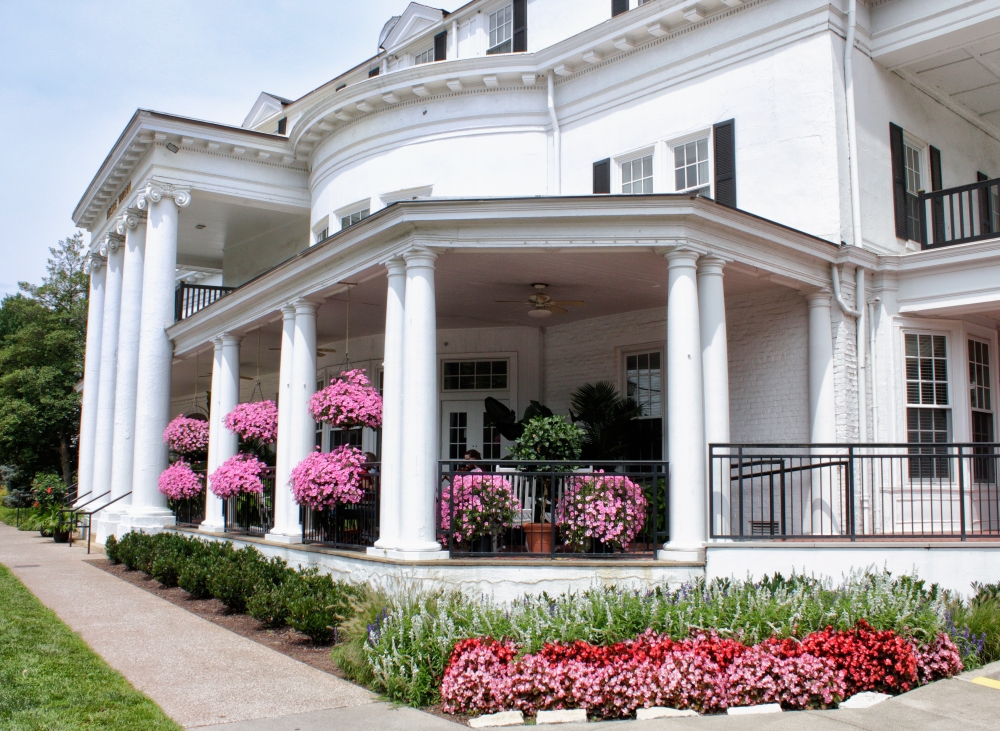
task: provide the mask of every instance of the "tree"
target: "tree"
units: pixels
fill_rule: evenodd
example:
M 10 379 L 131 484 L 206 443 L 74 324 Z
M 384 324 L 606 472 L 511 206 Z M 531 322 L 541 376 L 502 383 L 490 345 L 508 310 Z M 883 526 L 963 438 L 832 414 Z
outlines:
M 59 471 L 67 485 L 72 483 L 75 442 L 79 429 L 80 397 L 74 386 L 82 378 L 88 284 L 87 276 L 83 271 L 84 247 L 82 234 L 77 233 L 52 248 L 47 273 L 40 286 L 20 282 L 21 294 L 5 297 L 0 305 L 0 463 L 16 468 L 18 474 L 28 479 L 42 471 Z

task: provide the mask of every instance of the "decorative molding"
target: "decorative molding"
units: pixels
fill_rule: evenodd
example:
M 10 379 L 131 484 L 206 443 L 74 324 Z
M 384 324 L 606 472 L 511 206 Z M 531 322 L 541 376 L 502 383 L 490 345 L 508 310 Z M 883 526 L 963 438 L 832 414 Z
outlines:
M 147 220 L 147 211 L 135 208 L 131 208 L 121 215 L 116 225 L 116 233 L 123 236 L 126 235 L 128 229 L 136 229 L 139 225 Z
M 92 253 L 85 263 L 84 266 L 84 272 L 89 275 L 93 275 L 100 271 L 100 270 L 106 263 L 106 259 L 97 253 Z
M 178 187 L 163 183 L 151 182 L 138 194 L 136 202 L 137 208 L 141 210 L 146 210 L 151 203 L 158 203 L 165 197 L 173 198 L 177 206 L 181 208 L 188 206 L 191 201 L 191 196 L 190 189 Z
M 100 255 L 106 259 L 124 245 L 124 235 L 114 232 L 109 232 L 103 239 L 99 248 Z

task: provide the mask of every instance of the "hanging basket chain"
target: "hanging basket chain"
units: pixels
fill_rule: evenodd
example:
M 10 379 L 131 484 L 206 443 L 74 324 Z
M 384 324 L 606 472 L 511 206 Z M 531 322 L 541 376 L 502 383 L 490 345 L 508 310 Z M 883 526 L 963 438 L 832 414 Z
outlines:
M 260 357 L 261 335 L 261 326 L 259 325 L 257 329 L 257 345 L 256 358 L 255 381 L 254 387 L 249 401 L 254 402 L 258 400 L 258 393 L 259 395 L 259 401 L 264 401 L 264 397 L 260 377 Z

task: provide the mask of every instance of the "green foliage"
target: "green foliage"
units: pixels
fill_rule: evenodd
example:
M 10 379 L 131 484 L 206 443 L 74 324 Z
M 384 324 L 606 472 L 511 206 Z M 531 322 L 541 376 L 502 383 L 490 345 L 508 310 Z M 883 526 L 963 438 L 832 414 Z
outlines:
M 258 591 L 279 584 L 288 568 L 281 559 L 268 560 L 253 547 L 247 547 L 233 553 L 229 559 L 220 562 L 210 576 L 208 582 L 208 589 L 214 597 L 220 600 L 230 612 L 241 613 L 246 612 L 248 600 Z
M 104 546 L 105 556 L 114 564 L 120 564 L 121 560 L 119 556 L 119 545 L 116 536 L 112 535 L 107 538 Z
M 553 415 L 550 409 L 536 401 L 532 400 L 519 421 L 515 412 L 493 397 L 488 397 L 485 401 L 485 426 L 496 428 L 502 436 L 510 441 L 515 441 L 521 437 L 528 422 L 537 417 L 549 417 Z
M 342 623 L 338 633 L 340 642 L 332 649 L 331 657 L 349 680 L 367 687 L 375 687 L 375 678 L 366 648 L 369 636 L 369 628 L 377 625 L 390 601 L 389 595 L 382 590 L 362 586 L 359 590 L 359 596 L 351 602 L 351 616 Z
M 582 458 L 587 459 L 598 459 L 616 460 L 625 459 L 629 441 L 633 433 L 635 420 L 642 415 L 642 407 L 632 399 L 622 397 L 613 383 L 603 381 L 596 384 L 585 384 L 572 395 L 571 420 L 582 425 L 585 434 L 582 447 Z
M 137 728 L 146 731 L 180 730 L 154 703 L 132 687 L 128 681 L 112 669 L 85 644 L 82 639 L 39 602 L 8 570 L 0 565 L 0 728 L 12 730 L 57 729 L 61 731 L 130 731 Z
M 981 591 L 967 604 L 956 600 L 950 606 L 951 636 L 962 651 L 964 663 L 970 668 L 994 662 L 1000 661 L 1000 599 L 989 589 L 996 589 L 996 584 Z
M 524 431 L 511 447 L 510 458 L 534 461 L 545 460 L 570 460 L 580 458 L 584 433 L 581 428 L 566 421 L 565 417 L 552 415 L 553 416 L 537 416 L 528 421 L 525 425 Z
M 721 635 L 752 644 L 771 637 L 800 637 L 829 626 L 847 630 L 863 618 L 877 629 L 891 629 L 917 641 L 933 637 L 944 628 L 945 598 L 938 590 L 908 576 L 894 578 L 886 572 L 852 574 L 840 588 L 814 578 L 775 576 L 762 582 L 726 580 L 700 581 L 678 590 L 660 589 L 649 593 L 604 588 L 552 597 L 545 594 L 525 598 L 509 606 L 478 598 L 473 600 L 456 593 L 438 593 L 392 598 L 363 645 L 374 679 L 372 687 L 395 701 L 420 706 L 438 703 L 441 676 L 456 641 L 481 636 L 511 639 L 529 652 L 536 652 L 546 643 L 584 641 L 603 646 L 630 639 L 650 628 L 680 640 L 696 629 L 714 629 Z
M 294 629 L 308 635 L 314 642 L 325 643 L 334 639 L 337 629 L 352 612 L 352 600 L 358 597 L 358 590 L 343 582 L 335 582 L 329 575 L 321 574 L 313 569 L 299 574 L 290 582 L 285 594 L 286 598 L 287 624 Z
M 53 506 L 62 507 L 65 503 L 68 490 L 67 486 L 59 476 L 53 473 L 43 473 L 36 476 L 32 483 L 32 493 L 35 505 L 44 509 Z

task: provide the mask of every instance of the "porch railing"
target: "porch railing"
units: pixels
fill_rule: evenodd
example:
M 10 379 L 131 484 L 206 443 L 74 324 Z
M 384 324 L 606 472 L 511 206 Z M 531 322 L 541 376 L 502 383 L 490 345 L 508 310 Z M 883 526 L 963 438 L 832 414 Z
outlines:
M 198 312 L 232 292 L 234 288 L 227 287 L 189 284 L 185 282 L 180 282 L 175 291 L 175 320 L 180 321 L 192 316 Z
M 991 179 L 963 186 L 923 193 L 919 198 L 920 225 L 922 246 L 926 249 L 973 242 L 984 239 L 1000 237 L 1000 179 Z
M 1000 493 L 996 479 L 1000 468 L 1000 444 L 873 444 L 711 445 L 709 474 L 711 530 L 712 538 L 744 540 L 807 539 L 859 540 L 864 539 L 952 539 L 1000 538 Z
M 261 493 L 242 493 L 225 501 L 224 510 L 224 533 L 239 533 L 263 537 L 274 527 L 275 473 L 274 468 L 267 468 L 262 478 L 264 488 Z
M 455 460 L 439 462 L 439 484 L 436 508 L 439 541 L 456 557 L 651 558 L 668 538 L 669 463 L 660 461 L 475 461 Z M 587 494 L 597 495 L 626 490 L 642 497 L 628 500 L 639 512 L 611 522 L 624 524 L 631 540 L 602 540 L 584 537 L 587 525 L 598 521 L 598 512 L 585 507 Z M 508 505 L 484 519 L 467 510 L 470 493 L 506 491 Z
M 206 495 L 204 490 L 201 494 L 195 497 L 181 500 L 168 500 L 168 508 L 174 513 L 177 525 L 183 527 L 198 527 L 205 521 L 205 515 Z
M 364 473 L 361 478 L 362 498 L 356 505 L 339 505 L 333 510 L 323 511 L 303 510 L 302 520 L 303 532 L 302 536 L 304 544 L 318 544 L 336 548 L 355 550 L 362 550 L 373 545 L 379 536 L 379 514 L 381 479 L 381 465 L 377 463 L 368 463 L 362 466 Z

